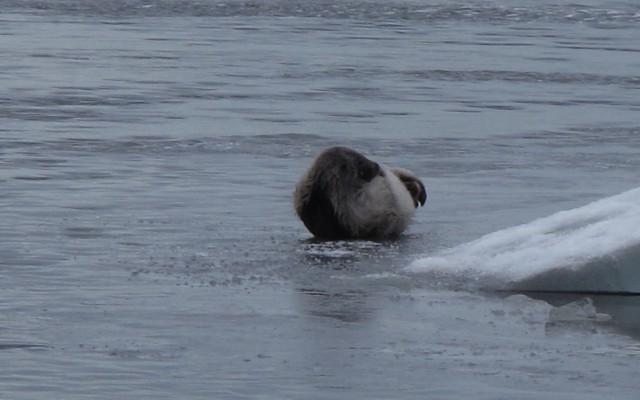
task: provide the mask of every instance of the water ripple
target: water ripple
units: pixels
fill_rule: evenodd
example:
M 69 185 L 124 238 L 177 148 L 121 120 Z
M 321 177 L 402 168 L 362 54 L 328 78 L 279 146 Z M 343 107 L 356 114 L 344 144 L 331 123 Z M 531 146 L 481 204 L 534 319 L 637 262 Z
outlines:
M 396 20 L 406 20 L 430 22 L 439 21 L 466 21 L 500 23 L 511 22 L 557 22 L 586 23 L 594 25 L 633 24 L 640 22 L 640 7 L 636 4 L 617 4 L 613 7 L 602 7 L 579 4 L 536 4 L 536 7 L 525 7 L 519 4 L 507 5 L 476 1 L 468 2 L 441 2 L 433 3 L 394 1 L 334 1 L 276 0 L 255 2 L 206 0 L 197 2 L 180 0 L 163 1 L 150 3 L 146 0 L 65 0 L 53 2 L 45 2 L 37 0 L 18 1 L 12 0 L 3 3 L 5 8 L 17 8 L 65 14 L 79 14 L 118 18 L 137 16 L 167 16 L 220 17 L 255 16 L 278 17 L 303 17 L 341 19 L 355 19 L 374 22 L 380 22 Z

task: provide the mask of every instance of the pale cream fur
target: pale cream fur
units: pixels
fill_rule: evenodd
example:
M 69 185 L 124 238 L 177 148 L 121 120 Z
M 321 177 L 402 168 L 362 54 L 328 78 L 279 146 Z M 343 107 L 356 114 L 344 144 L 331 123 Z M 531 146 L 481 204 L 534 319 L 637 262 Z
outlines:
M 377 176 L 370 182 L 364 185 L 352 199 L 343 203 L 345 210 L 342 214 L 344 222 L 355 232 L 377 232 L 376 236 L 385 237 L 396 236 L 407 228 L 411 221 L 415 210 L 413 199 L 393 169 L 380 165 L 383 176 Z

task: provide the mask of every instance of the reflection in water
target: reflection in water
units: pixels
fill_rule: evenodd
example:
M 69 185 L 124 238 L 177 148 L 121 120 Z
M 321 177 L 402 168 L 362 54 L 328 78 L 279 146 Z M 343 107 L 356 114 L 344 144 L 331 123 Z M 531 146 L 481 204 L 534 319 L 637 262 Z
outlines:
M 294 303 L 300 315 L 298 333 L 300 341 L 297 350 L 301 370 L 305 372 L 304 380 L 315 387 L 326 389 L 334 389 L 353 390 L 363 374 L 361 370 L 362 360 L 368 357 L 379 348 L 375 326 L 372 322 L 376 311 L 375 305 L 371 304 L 372 294 L 337 282 L 337 287 L 329 288 L 327 282 L 320 280 L 316 284 L 309 282 L 308 287 L 296 289 Z
M 371 319 L 372 309 L 367 303 L 369 296 L 364 291 L 352 290 L 344 292 L 332 292 L 313 289 L 302 288 L 297 291 L 304 296 L 299 296 L 302 307 L 307 315 L 330 318 L 347 323 L 364 322 Z

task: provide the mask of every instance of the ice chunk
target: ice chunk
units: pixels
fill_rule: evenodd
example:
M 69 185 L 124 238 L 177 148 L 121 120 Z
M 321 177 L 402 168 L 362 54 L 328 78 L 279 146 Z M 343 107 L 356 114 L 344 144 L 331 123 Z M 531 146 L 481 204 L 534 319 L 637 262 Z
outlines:
M 505 289 L 579 292 L 621 292 L 640 293 L 640 187 L 621 194 L 595 202 L 580 208 L 561 212 L 526 224 L 509 228 L 489 234 L 474 241 L 444 251 L 437 255 L 425 257 L 412 263 L 406 270 L 413 273 L 434 274 L 439 277 L 448 275 L 475 281 L 482 285 Z
M 598 313 L 591 298 L 587 297 L 580 300 L 558 307 L 551 309 L 549 313 L 550 320 L 556 322 L 587 321 L 593 321 L 602 322 L 611 320 L 611 317 L 607 314 Z

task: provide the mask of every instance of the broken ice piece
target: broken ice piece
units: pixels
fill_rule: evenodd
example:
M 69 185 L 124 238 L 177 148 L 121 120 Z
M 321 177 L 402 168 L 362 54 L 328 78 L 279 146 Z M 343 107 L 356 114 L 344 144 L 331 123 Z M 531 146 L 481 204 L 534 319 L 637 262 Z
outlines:
M 603 322 L 611 320 L 611 318 L 608 314 L 598 313 L 591 298 L 587 297 L 559 307 L 552 308 L 549 315 L 551 321 L 560 322 L 583 321 L 588 321 Z

